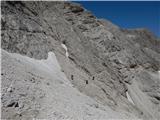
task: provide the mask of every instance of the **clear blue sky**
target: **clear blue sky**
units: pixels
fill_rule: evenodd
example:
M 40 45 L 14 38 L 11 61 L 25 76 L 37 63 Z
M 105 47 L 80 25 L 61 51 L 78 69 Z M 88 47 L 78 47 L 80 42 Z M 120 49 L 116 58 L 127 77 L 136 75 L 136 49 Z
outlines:
M 83 5 L 86 9 L 90 11 L 99 18 L 103 18 L 107 19 L 111 21 L 115 24 L 123 28 L 147 28 L 157 36 L 160 37 L 160 1 L 140 1 L 122 1 L 124 2 L 116 1 L 75 1 Z

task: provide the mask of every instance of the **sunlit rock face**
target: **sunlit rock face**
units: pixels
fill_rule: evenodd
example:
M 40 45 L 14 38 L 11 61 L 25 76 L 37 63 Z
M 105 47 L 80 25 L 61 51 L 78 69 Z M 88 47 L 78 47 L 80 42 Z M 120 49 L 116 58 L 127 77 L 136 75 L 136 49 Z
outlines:
M 125 118 L 156 119 L 160 118 L 160 82 L 159 78 L 160 74 L 160 43 L 154 35 L 145 29 L 138 29 L 132 30 L 122 29 L 107 20 L 99 19 L 80 5 L 76 3 L 66 2 L 14 2 L 13 1 L 7 2 L 3 1 L 1 4 L 2 11 L 1 22 L 1 47 L 8 56 L 2 54 L 2 118 L 7 119 L 13 119 L 45 118 L 52 119 L 56 118 L 63 119 L 77 119 L 76 115 L 81 114 L 78 117 L 86 119 L 100 119 L 100 116 L 105 116 L 101 118 L 114 118 L 115 115 L 118 118 Z M 59 71 L 54 72 L 51 70 L 49 75 L 45 72 L 49 70 L 43 62 L 39 62 L 38 60 L 51 59 L 47 63 L 49 69 L 56 68 L 56 64 L 52 64 L 55 59 L 55 56 L 59 67 Z M 95 107 L 93 111 L 87 107 L 88 102 L 86 102 L 89 98 L 96 103 L 88 106 Z M 16 53 L 21 55 L 20 60 L 9 56 Z M 60 102 L 53 104 L 56 108 L 49 107 L 49 103 L 54 102 L 53 98 Z M 37 63 L 28 67 L 27 67 L 30 62 L 32 57 Z M 62 109 L 67 108 L 73 105 L 73 110 L 69 109 L 67 112 Z M 77 104 L 76 99 L 84 101 L 84 104 Z M 51 52 L 55 54 L 54 58 L 47 54 Z M 67 83 L 70 87 L 66 89 L 63 83 Z M 58 82 L 58 88 L 53 84 Z M 56 89 L 61 92 L 57 95 Z M 23 76 L 17 73 L 21 73 L 23 70 Z M 62 94 L 68 91 L 70 94 Z M 57 77 L 51 76 L 56 73 Z M 57 79 L 61 79 L 63 81 L 57 81 Z M 40 75 L 45 73 L 44 77 Z M 53 96 L 59 96 L 59 99 Z M 76 96 L 81 93 L 80 97 Z M 44 82 L 46 86 L 42 86 Z M 64 95 L 70 95 L 68 97 Z M 69 99 L 73 97 L 73 100 Z M 41 76 L 36 76 L 37 74 Z M 96 111 L 97 108 L 99 112 Z

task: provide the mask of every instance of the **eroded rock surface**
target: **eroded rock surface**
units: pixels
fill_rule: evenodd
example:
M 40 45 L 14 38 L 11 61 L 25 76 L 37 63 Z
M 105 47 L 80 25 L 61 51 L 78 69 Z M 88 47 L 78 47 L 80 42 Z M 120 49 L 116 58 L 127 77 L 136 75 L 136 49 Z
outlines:
M 50 51 L 54 52 L 63 71 L 74 87 L 84 94 L 96 101 L 100 102 L 101 105 L 108 106 L 113 110 L 122 113 L 124 113 L 131 118 L 135 115 L 137 118 L 152 119 L 156 119 L 160 118 L 160 77 L 158 72 L 160 69 L 160 43 L 157 38 L 146 29 L 127 30 L 119 28 L 119 27 L 106 20 L 96 18 L 93 14 L 85 9 L 80 5 L 76 3 L 64 2 L 1 2 L 2 11 L 1 24 L 1 48 L 11 53 L 16 53 L 37 59 L 46 59 Z M 9 94 L 4 90 L 2 98 L 3 97 L 8 99 L 2 100 L 2 110 L 3 112 L 2 117 L 9 118 L 15 115 L 7 106 L 11 106 L 13 110 L 21 106 L 15 97 L 19 93 L 13 94 L 14 87 L 13 89 L 8 82 L 3 83 L 11 73 L 7 73 L 5 78 L 2 72 L 2 90 L 5 85 L 10 86 L 8 90 Z M 27 81 L 31 79 L 31 84 L 35 84 L 36 80 L 34 79 L 42 79 L 33 77 L 29 78 L 25 77 Z M 7 69 L 3 61 L 3 53 L 2 56 L 2 71 Z M 35 111 L 31 117 L 38 115 L 38 111 Z M 128 100 L 127 93 L 133 101 L 133 103 Z M 16 77 L 14 78 L 18 79 L 20 77 L 13 73 Z M 66 49 L 63 48 L 64 44 L 67 49 L 67 56 L 66 53 Z M 28 114 L 27 109 L 22 109 Z M 41 89 L 41 86 L 37 86 L 37 89 Z M 24 95 L 27 90 L 23 89 Z M 28 100 L 28 101 L 30 105 L 32 100 Z M 29 89 L 31 93 L 34 89 Z M 17 80 L 11 79 L 13 82 Z M 43 93 L 45 91 L 38 90 Z M 38 95 L 42 93 L 34 93 Z M 42 101 L 39 105 L 43 105 Z M 14 99 L 12 102 L 12 95 Z

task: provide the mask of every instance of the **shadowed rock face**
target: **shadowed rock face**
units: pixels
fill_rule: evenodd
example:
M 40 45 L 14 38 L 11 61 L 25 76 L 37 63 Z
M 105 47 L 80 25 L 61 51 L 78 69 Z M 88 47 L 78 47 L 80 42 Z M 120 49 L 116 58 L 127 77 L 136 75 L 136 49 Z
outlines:
M 90 12 L 85 10 L 81 5 L 75 3 L 65 2 L 2 2 L 1 5 L 2 9 L 1 26 L 1 42 L 2 49 L 12 53 L 17 53 L 37 59 L 43 59 L 47 58 L 48 52 L 53 51 L 56 55 L 62 69 L 67 77 L 78 90 L 104 105 L 110 107 L 114 110 L 124 112 L 128 114 L 134 115 L 140 118 L 149 119 L 158 118 L 160 111 L 160 78 L 154 76 L 157 76 L 160 69 L 160 42 L 149 31 L 144 29 L 128 30 L 122 29 L 106 20 L 98 19 Z M 129 101 L 127 97 L 126 92 L 129 94 L 134 104 Z M 62 46 L 62 44 L 66 46 L 68 55 L 66 57 L 66 51 Z M 18 106 L 16 102 L 12 106 Z M 4 66 L 2 62 L 2 71 Z M 5 103 L 2 99 L 2 105 Z M 8 95 L 4 93 L 4 97 Z M 6 109 L 4 105 L 2 109 Z M 6 79 L 3 77 L 2 81 Z M 3 89 L 3 82 L 2 87 Z

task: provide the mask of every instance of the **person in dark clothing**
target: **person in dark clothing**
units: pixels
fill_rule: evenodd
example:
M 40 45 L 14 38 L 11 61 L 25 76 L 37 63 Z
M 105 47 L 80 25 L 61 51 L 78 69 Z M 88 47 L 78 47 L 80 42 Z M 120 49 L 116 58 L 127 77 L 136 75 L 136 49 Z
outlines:
M 88 80 L 86 80 L 86 84 L 88 84 Z
M 73 74 L 72 76 L 71 74 L 71 80 L 75 79 L 74 78 Z

